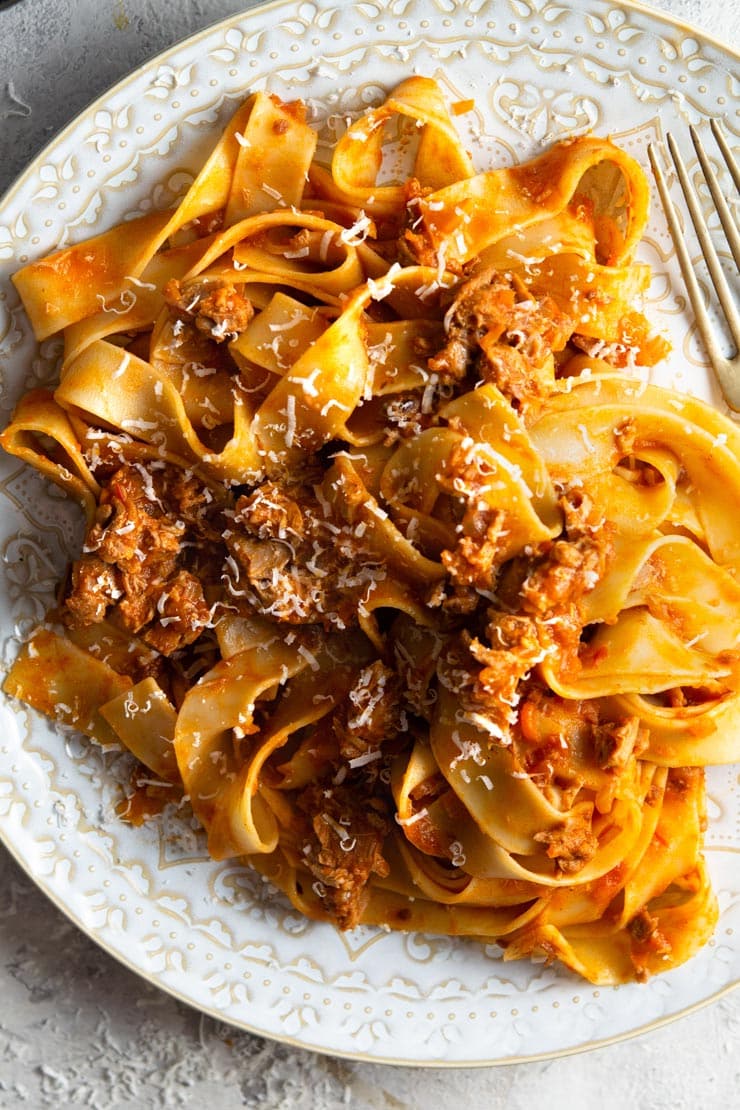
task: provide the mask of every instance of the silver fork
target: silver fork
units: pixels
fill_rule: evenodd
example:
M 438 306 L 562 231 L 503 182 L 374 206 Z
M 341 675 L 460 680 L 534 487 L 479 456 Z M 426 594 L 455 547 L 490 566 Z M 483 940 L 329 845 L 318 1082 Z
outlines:
M 735 412 L 740 412 L 740 315 L 722 268 L 697 196 L 676 143 L 671 134 L 666 134 L 667 143 L 677 175 L 717 297 L 723 311 L 736 352 L 731 358 L 724 355 L 711 323 L 676 211 L 657 154 L 658 146 L 652 142 L 649 146 L 648 153 L 661 201 L 676 250 L 682 273 L 695 315 L 696 323 L 726 402 Z M 695 127 L 689 129 L 703 174 L 708 185 L 731 252 L 736 264 L 740 268 L 740 234 Z M 711 119 L 710 126 L 715 140 L 738 190 L 740 190 L 740 171 L 718 122 Z

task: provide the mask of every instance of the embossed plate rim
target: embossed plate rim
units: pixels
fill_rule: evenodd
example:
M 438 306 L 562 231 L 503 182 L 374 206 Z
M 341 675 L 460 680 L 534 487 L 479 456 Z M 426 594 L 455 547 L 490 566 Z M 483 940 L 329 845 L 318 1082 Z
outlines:
M 364 1051 L 349 1043 L 347 1035 L 334 1044 L 319 1043 L 304 1032 L 299 1036 L 273 1029 L 251 1022 L 223 1007 L 210 1006 L 165 978 L 161 971 L 152 971 L 138 963 L 121 947 L 117 947 L 102 931 L 84 920 L 80 911 L 64 900 L 35 865 L 30 852 L 24 856 L 12 835 L 11 822 L 0 821 L 0 836 L 18 862 L 53 902 L 106 951 L 145 979 L 216 1019 L 229 1022 L 253 1033 L 273 1038 L 298 1047 L 375 1062 L 435 1066 L 479 1066 L 556 1057 L 606 1045 L 663 1024 L 710 1002 L 732 990 L 736 983 L 725 983 L 708 996 L 690 1002 L 681 1009 L 611 1035 L 592 1037 L 543 1052 L 513 1053 L 494 1059 L 479 1053 L 472 1058 L 447 1058 L 429 1055 L 421 1056 L 417 1045 L 407 1044 L 402 1047 L 416 1051 L 417 1056 L 385 1055 L 378 1049 L 381 1042 L 375 1041 L 370 1051 Z M 153 75 L 195 47 L 237 28 L 255 32 L 260 22 L 281 14 L 297 16 L 310 11 L 317 20 L 323 13 L 340 11 L 336 5 L 293 4 L 288 0 L 275 0 L 216 22 L 152 58 L 96 99 L 49 142 L 10 188 L 0 204 L 0 215 L 27 189 L 40 166 L 53 161 L 53 155 L 89 121 L 147 75 Z M 727 57 L 733 55 L 717 40 L 671 16 L 637 3 L 606 4 L 596 0 L 589 0 L 585 4 L 563 5 L 584 13 L 609 11 L 626 17 L 632 12 L 639 14 L 644 22 L 655 28 L 667 27 L 681 32 Z M 364 10 L 375 8 L 378 17 L 394 18 L 415 7 L 414 0 L 381 0 L 364 5 Z M 447 4 L 446 12 L 454 18 L 462 18 L 460 14 L 490 8 L 506 10 L 515 18 L 514 2 L 493 6 L 472 0 L 464 9 Z M 440 16 L 447 0 L 426 0 L 426 6 L 432 15 Z M 565 992 L 589 992 L 589 985 L 567 979 Z M 535 0 L 530 6 L 538 17 L 556 6 Z M 356 13 L 363 6 L 345 5 L 342 14 L 350 10 Z M 452 975 L 456 965 L 450 964 Z

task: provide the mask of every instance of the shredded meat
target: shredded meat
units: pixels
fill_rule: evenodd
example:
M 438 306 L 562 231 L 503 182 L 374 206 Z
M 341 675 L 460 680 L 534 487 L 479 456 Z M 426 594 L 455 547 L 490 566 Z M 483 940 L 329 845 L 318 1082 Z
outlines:
M 211 617 L 199 576 L 184 567 L 186 521 L 204 536 L 214 537 L 214 524 L 209 522 L 201 485 L 198 499 L 193 480 L 157 464 L 122 464 L 110 474 L 100 498 L 95 521 L 87 533 L 83 557 L 73 564 L 62 617 L 71 628 L 82 628 L 101 621 L 111 614 L 126 630 L 138 634 L 165 656 L 196 640 Z M 195 557 L 196 561 L 208 555 L 201 551 Z
M 517 557 L 507 564 L 499 579 L 498 594 L 508 607 L 522 611 L 543 621 L 557 615 L 577 615 L 579 604 L 604 576 L 613 554 L 612 538 L 614 525 L 594 518 L 592 504 L 573 490 L 559 499 L 565 522 L 565 537 L 541 545 L 537 554 L 530 557 Z
M 520 592 L 525 608 L 534 614 L 546 618 L 566 608 L 576 598 L 593 586 L 600 576 L 599 572 L 602 567 L 601 550 L 583 538 L 575 541 L 559 540 L 554 542 L 543 558 L 539 559 L 524 581 Z
M 614 433 L 615 442 L 622 455 L 627 456 L 631 455 L 635 449 L 637 432 L 637 424 L 633 416 L 626 418 L 615 428 Z
M 465 719 L 472 721 L 487 737 L 487 743 L 511 744 L 511 727 L 516 723 L 521 684 L 544 655 L 540 634 L 536 624 L 531 618 L 490 610 L 484 640 L 464 630 L 448 642 L 447 647 L 440 657 L 437 669 L 439 681 L 455 694 Z
M 184 525 L 170 520 L 165 514 L 149 474 L 141 464 L 137 466 L 124 466 L 115 472 L 100 498 L 96 521 L 86 537 L 85 549 L 96 551 L 105 562 L 118 564 L 123 571 L 135 572 L 143 562 L 154 563 L 170 569 L 184 533 Z
M 680 796 L 697 789 L 697 785 L 703 781 L 704 771 L 703 767 L 682 767 L 678 768 L 671 768 L 669 771 L 665 789 Z
M 408 225 L 399 243 L 399 257 L 403 264 L 423 265 L 432 268 L 437 266 L 437 253 L 427 229 L 419 216 L 418 202 L 429 190 L 424 190 L 417 179 L 413 178 L 406 183 L 406 197 L 405 212 Z
M 158 606 L 159 620 L 144 636 L 145 641 L 164 655 L 169 655 L 185 644 L 193 642 L 210 619 L 210 610 L 205 601 L 200 581 L 188 571 L 180 570 L 167 584 L 166 590 L 161 594 Z
M 467 637 L 469 650 L 474 660 L 482 667 L 476 677 L 473 693 L 474 699 L 490 710 L 494 709 L 502 721 L 509 721 L 512 715 L 512 709 L 517 703 L 517 692 L 519 684 L 543 657 L 543 651 L 535 623 L 528 618 L 499 612 L 492 612 L 486 630 L 486 636 L 491 646 L 487 646 L 477 639 Z
M 176 467 L 165 471 L 165 495 L 170 511 L 175 513 L 178 519 L 185 523 L 192 539 L 197 540 L 197 548 L 205 554 L 206 560 L 210 563 L 212 554 L 211 545 L 215 543 L 221 544 L 224 527 L 223 509 L 225 505 L 223 498 L 223 491 L 206 486 L 191 472 Z
M 659 919 L 649 913 L 648 909 L 643 907 L 630 921 L 626 927 L 631 939 L 630 955 L 637 974 L 638 980 L 643 981 L 649 977 L 648 964 L 657 957 L 670 955 L 672 948 L 671 944 L 659 928 Z
M 400 685 L 397 674 L 379 659 L 361 670 L 344 703 L 335 712 L 333 722 L 334 731 L 339 741 L 340 755 L 349 760 L 379 749 L 384 742 L 395 737 L 401 728 Z
M 632 937 L 638 942 L 643 943 L 653 935 L 657 926 L 657 918 L 650 915 L 647 909 L 643 908 L 632 918 L 627 927 Z
M 302 494 L 307 503 L 310 491 L 296 487 L 291 488 L 273 481 L 267 481 L 261 485 L 257 491 L 237 504 L 237 515 L 249 524 L 249 529 L 261 540 L 273 538 L 283 541 L 292 541 L 300 537 L 304 522 L 304 511 L 298 499 Z
M 452 490 L 469 495 L 469 506 L 463 518 L 466 532 L 452 551 L 442 551 L 441 560 L 456 588 L 481 590 L 493 602 L 483 634 L 463 633 L 458 644 L 445 654 L 437 673 L 441 682 L 456 693 L 468 717 L 494 741 L 509 744 L 522 684 L 549 652 L 557 656 L 564 666 L 570 658 L 575 662 L 581 643 L 583 599 L 601 580 L 612 554 L 611 527 L 596 515 L 592 503 L 578 490 L 567 491 L 560 499 L 565 535 L 512 558 L 508 557 L 505 511 L 488 510 L 477 496 L 483 477 L 475 457 L 464 452 L 444 479 Z M 445 588 L 437 586 L 432 602 L 441 604 Z M 615 750 L 612 759 L 623 757 Z
M 136 632 L 151 618 L 156 607 L 152 586 L 168 579 L 174 571 L 185 525 L 172 523 L 162 512 L 148 474 L 143 467 L 122 466 L 114 473 L 101 495 L 95 521 L 87 534 L 83 558 L 73 567 L 71 592 L 66 602 L 71 625 L 91 623 L 88 617 L 94 606 L 101 620 L 106 609 L 123 595 L 118 607 L 124 617 L 124 626 Z M 95 574 L 101 562 L 113 569 L 106 575 Z
M 548 365 L 550 355 L 564 348 L 572 332 L 573 322 L 549 296 L 538 297 L 528 294 L 526 300 L 518 300 L 506 317 L 504 329 L 499 338 L 494 338 L 495 330 L 489 330 L 481 343 L 485 357 L 482 363 L 482 369 L 488 380 L 492 380 L 505 395 L 521 404 L 529 398 L 530 389 L 540 394 L 548 390 L 548 382 L 538 372 Z
M 446 614 L 470 615 L 477 609 L 480 602 L 480 596 L 472 585 L 462 585 L 454 579 L 458 578 L 451 566 L 447 568 L 453 581 L 440 581 L 434 584 L 428 591 L 424 599 L 427 606 L 432 609 L 440 609 Z M 442 557 L 443 563 L 446 555 L 450 557 L 451 553 L 443 552 Z
M 226 282 L 198 281 L 190 282 L 184 290 L 176 279 L 171 279 L 164 288 L 164 296 L 167 303 L 180 319 L 193 322 L 196 328 L 218 343 L 233 339 L 246 329 L 254 314 L 253 305 L 233 284 Z
M 406 614 L 401 614 L 395 619 L 387 640 L 392 647 L 392 658 L 402 686 L 404 707 L 419 717 L 430 719 L 432 714 L 437 693 L 432 685 L 439 655 L 445 640 L 433 630 L 416 625 Z
M 641 729 L 639 717 L 629 717 L 620 723 L 610 722 L 601 722 L 593 726 L 593 737 L 594 749 L 597 761 L 601 767 L 607 770 L 618 770 L 624 767 L 634 753 L 638 755 L 646 748 L 647 738 L 645 731 Z
M 459 285 L 456 297 L 446 317 L 447 342 L 440 352 L 429 360 L 429 369 L 444 381 L 460 382 L 472 371 L 479 378 L 493 383 L 521 410 L 546 394 L 551 386 L 553 368 L 550 354 L 563 349 L 573 329 L 573 321 L 547 296 L 539 298 L 526 289 L 522 283 L 491 268 L 483 268 Z
M 515 305 L 515 292 L 510 282 L 493 270 L 487 269 L 479 272 L 461 284 L 446 319 L 447 342 L 440 352 L 429 360 L 429 368 L 443 380 L 461 381 L 473 367 L 480 352 L 480 341 L 492 330 L 498 339 L 505 330 L 505 318 Z
M 226 539 L 230 555 L 237 565 L 238 575 L 230 574 L 231 593 L 244 597 L 262 614 L 278 621 L 294 624 L 319 623 L 326 628 L 346 629 L 356 622 L 358 601 L 384 572 L 363 548 L 351 528 L 333 518 L 331 507 L 316 487 L 270 480 L 237 501 L 234 525 Z
M 530 388 L 532 384 L 532 362 L 517 348 L 499 340 L 494 341 L 484 337 L 480 343 L 485 356 L 481 359 L 480 372 L 482 380 L 494 383 L 505 396 L 517 402 L 516 407 L 521 408 L 524 400 L 529 397 Z
M 502 562 L 505 549 L 506 519 L 505 513 L 497 510 L 486 512 L 476 512 L 476 534 L 463 536 L 452 551 L 445 550 L 440 554 L 441 561 L 455 585 L 490 591 L 494 588 L 497 572 Z
M 488 456 L 468 439 L 463 439 L 450 453 L 443 471 L 438 477 L 439 486 L 453 497 L 465 501 L 460 529 L 463 533 L 452 550 L 443 550 L 439 558 L 456 586 L 491 591 L 494 587 L 498 568 L 509 557 L 507 537 L 510 535 L 506 511 L 486 505 L 484 494 L 491 480 L 491 466 Z M 458 430 L 454 421 L 449 424 L 453 430 Z
M 109 607 L 115 599 L 121 595 L 120 575 L 114 566 L 93 555 L 89 555 L 75 562 L 71 571 L 71 589 L 66 602 L 69 613 L 69 623 L 74 627 L 84 627 L 103 621 Z
M 371 875 L 386 876 L 390 871 L 382 853 L 383 843 L 391 827 L 386 805 L 380 798 L 364 796 L 361 785 L 349 780 L 341 786 L 327 787 L 325 783 L 313 783 L 298 795 L 296 801 L 297 811 L 306 818 L 301 833 L 305 841 L 301 859 L 317 880 L 316 890 L 327 910 L 343 930 L 355 927 L 359 922 L 365 902 L 365 889 Z
M 428 416 L 422 413 L 422 396 L 417 392 L 407 391 L 390 397 L 384 403 L 385 417 L 383 422 L 385 426 L 384 443 L 389 446 L 394 443 L 415 437 L 432 424 L 432 420 Z
M 592 806 L 587 802 L 574 807 L 565 823 L 555 828 L 535 834 L 534 840 L 545 845 L 548 857 L 556 861 L 558 869 L 565 874 L 574 874 L 581 870 L 594 856 L 598 848 L 598 841 L 591 829 Z

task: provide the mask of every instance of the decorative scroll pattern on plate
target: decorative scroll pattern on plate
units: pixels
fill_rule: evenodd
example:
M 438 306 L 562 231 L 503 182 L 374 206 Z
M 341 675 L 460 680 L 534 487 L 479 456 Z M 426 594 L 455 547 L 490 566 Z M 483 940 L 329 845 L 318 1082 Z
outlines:
M 207 860 L 202 837 L 187 814 L 172 812 L 152 827 L 129 829 L 113 813 L 131 768 L 126 754 L 96 749 L 78 737 L 53 730 L 21 706 L 0 703 L 0 834 L 42 888 L 94 938 L 150 980 L 222 1019 L 300 1045 L 351 1056 L 421 1063 L 489 1063 L 552 1054 L 613 1039 L 668 1018 L 731 987 L 740 977 L 740 797 L 735 770 L 721 769 L 710 774 L 709 858 L 723 913 L 714 942 L 690 964 L 646 985 L 597 990 L 545 965 L 502 964 L 497 950 L 448 938 L 394 935 L 364 928 L 345 936 L 303 919 L 252 870 Z M 454 99 L 475 98 L 476 109 L 459 120 L 477 165 L 512 163 L 562 135 L 593 129 L 613 135 L 645 164 L 648 141 L 720 113 L 735 136 L 740 127 L 729 109 L 738 99 L 738 61 L 699 37 L 630 5 L 587 0 L 576 9 L 548 0 L 395 0 L 320 5 L 287 0 L 227 21 L 155 59 L 86 111 L 39 156 L 6 198 L 0 218 L 0 413 L 7 414 L 22 390 L 51 381 L 59 351 L 53 340 L 37 349 L 9 278 L 12 271 L 28 259 L 106 228 L 125 217 L 168 206 L 183 192 L 218 130 L 248 88 L 305 98 L 327 149 L 351 118 L 412 71 L 436 77 Z M 75 537 L 76 519 L 68 504 L 4 458 L 0 463 L 0 626 L 5 669 L 21 637 L 42 615 Z M 720 402 L 689 321 L 670 239 L 657 211 L 642 249 L 655 274 L 647 305 L 654 322 L 673 339 L 674 357 L 653 379 Z

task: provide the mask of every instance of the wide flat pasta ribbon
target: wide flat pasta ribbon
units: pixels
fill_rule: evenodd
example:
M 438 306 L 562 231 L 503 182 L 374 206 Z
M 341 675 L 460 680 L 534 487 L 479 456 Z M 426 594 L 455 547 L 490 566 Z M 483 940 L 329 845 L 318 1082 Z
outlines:
M 430 745 L 438 766 L 474 821 L 471 827 L 461 825 L 458 835 L 470 873 L 485 876 L 537 881 L 546 886 L 564 882 L 536 840 L 537 835 L 567 823 L 570 814 L 551 805 L 527 773 L 523 775 L 510 747 L 486 742 L 482 733 L 466 721 L 455 700 L 447 691 L 440 689 L 437 714 L 430 730 Z M 636 798 L 626 795 L 615 803 L 614 811 L 601 821 L 603 841 L 592 860 L 579 870 L 576 881 L 581 883 L 603 874 L 618 862 L 639 832 L 639 809 Z
M 235 390 L 233 413 L 233 435 L 220 452 L 215 452 L 200 440 L 186 412 L 180 392 L 153 369 L 149 363 L 105 341 L 98 341 L 85 349 L 68 369 L 55 394 L 56 403 L 84 413 L 87 419 L 100 422 L 103 427 L 118 429 L 160 449 L 164 457 L 175 456 L 203 464 L 207 471 L 223 479 L 241 480 L 249 472 L 259 473 L 261 468 L 252 433 L 252 420 L 248 399 Z
M 394 213 L 406 200 L 405 186 L 400 184 L 380 184 L 377 179 L 383 160 L 384 126 L 394 115 L 413 121 L 421 131 L 411 175 L 417 178 L 422 186 L 437 189 L 453 181 L 472 176 L 473 168 L 451 120 L 443 97 L 436 83 L 424 77 L 413 77 L 402 82 L 378 109 L 372 110 L 351 126 L 337 143 L 332 160 L 332 175 L 336 196 L 375 215 Z
M 175 211 L 155 212 L 119 225 L 110 231 L 26 266 L 13 277 L 39 340 L 108 308 L 126 314 L 134 305 L 144 270 L 166 241 L 194 220 L 225 210 L 227 224 L 273 207 L 277 193 L 288 207 L 300 201 L 316 141 L 315 133 L 300 119 L 300 113 L 262 93 L 254 94 L 239 108 L 223 132 L 219 141 Z
M 740 432 L 716 410 L 613 368 L 657 359 L 664 348 L 633 304 L 648 286 L 649 268 L 633 260 L 647 214 L 647 184 L 637 162 L 606 140 L 583 135 L 518 166 L 475 173 L 437 83 L 417 75 L 349 127 L 324 167 L 303 107 L 257 92 L 240 106 L 179 203 L 28 264 L 14 279 L 39 338 L 62 331 L 65 354 L 55 392 L 33 390 L 22 399 L 0 443 L 81 501 L 88 518 L 87 540 L 46 627 L 36 630 L 4 680 L 5 691 L 105 744 L 121 742 L 141 765 L 131 781 L 190 801 L 215 858 L 244 857 L 310 917 L 461 935 L 504 946 L 506 957 L 554 958 L 595 983 L 622 983 L 680 963 L 711 935 L 717 909 L 701 854 L 705 807 L 702 766 L 737 759 L 740 722 Z
M 220 663 L 189 691 L 178 715 L 174 739 L 175 754 L 185 790 L 197 815 L 208 832 L 210 853 L 216 858 L 272 851 L 277 846 L 278 830 L 274 816 L 264 799 L 250 788 L 249 767 L 236 758 L 231 730 L 237 727 L 245 737 L 249 735 L 256 703 L 259 698 L 308 666 L 308 659 L 300 652 L 301 643 L 287 645 L 274 639 L 245 650 Z
M 637 459 L 643 446 L 653 452 L 657 447 L 673 454 L 684 471 L 686 496 L 695 504 L 710 553 L 719 564 L 735 564 L 740 558 L 740 542 L 734 522 L 732 506 L 740 486 L 739 435 L 708 406 L 689 397 L 679 397 L 656 386 L 639 386 L 632 380 L 615 374 L 614 378 L 569 382 L 567 392 L 552 397 L 528 432 L 554 480 L 567 481 L 574 476 L 585 482 L 611 474 L 626 454 L 625 442 Z M 655 517 L 649 512 L 642 517 L 617 520 L 628 532 L 650 531 L 655 525 Z M 654 495 L 647 493 L 647 504 Z
M 608 141 L 589 136 L 584 136 L 558 144 L 529 163 L 488 171 L 450 185 L 423 198 L 419 205 L 426 230 L 437 250 L 444 247 L 448 257 L 463 263 L 479 255 L 494 243 L 515 231 L 555 218 L 572 202 L 588 171 L 605 164 L 618 167 L 624 180 L 626 199 L 624 208 L 625 224 L 621 245 L 610 260 L 615 266 L 631 260 L 632 254 L 644 231 L 648 210 L 648 195 L 644 175 L 635 160 Z M 610 198 L 613 184 L 605 193 Z
M 100 488 L 88 465 L 73 427 L 65 411 L 55 400 L 51 391 L 38 389 L 24 395 L 15 410 L 12 422 L 0 436 L 0 445 L 11 454 L 28 463 L 71 495 L 81 504 L 88 520 L 93 518 Z
M 48 629 L 37 629 L 24 646 L 3 686 L 5 692 L 22 700 L 49 717 L 79 730 L 104 745 L 117 743 L 118 735 L 100 713 L 100 708 L 114 698 L 129 691 L 132 685 L 130 678 L 117 672 L 102 660 L 97 659 L 65 638 Z

